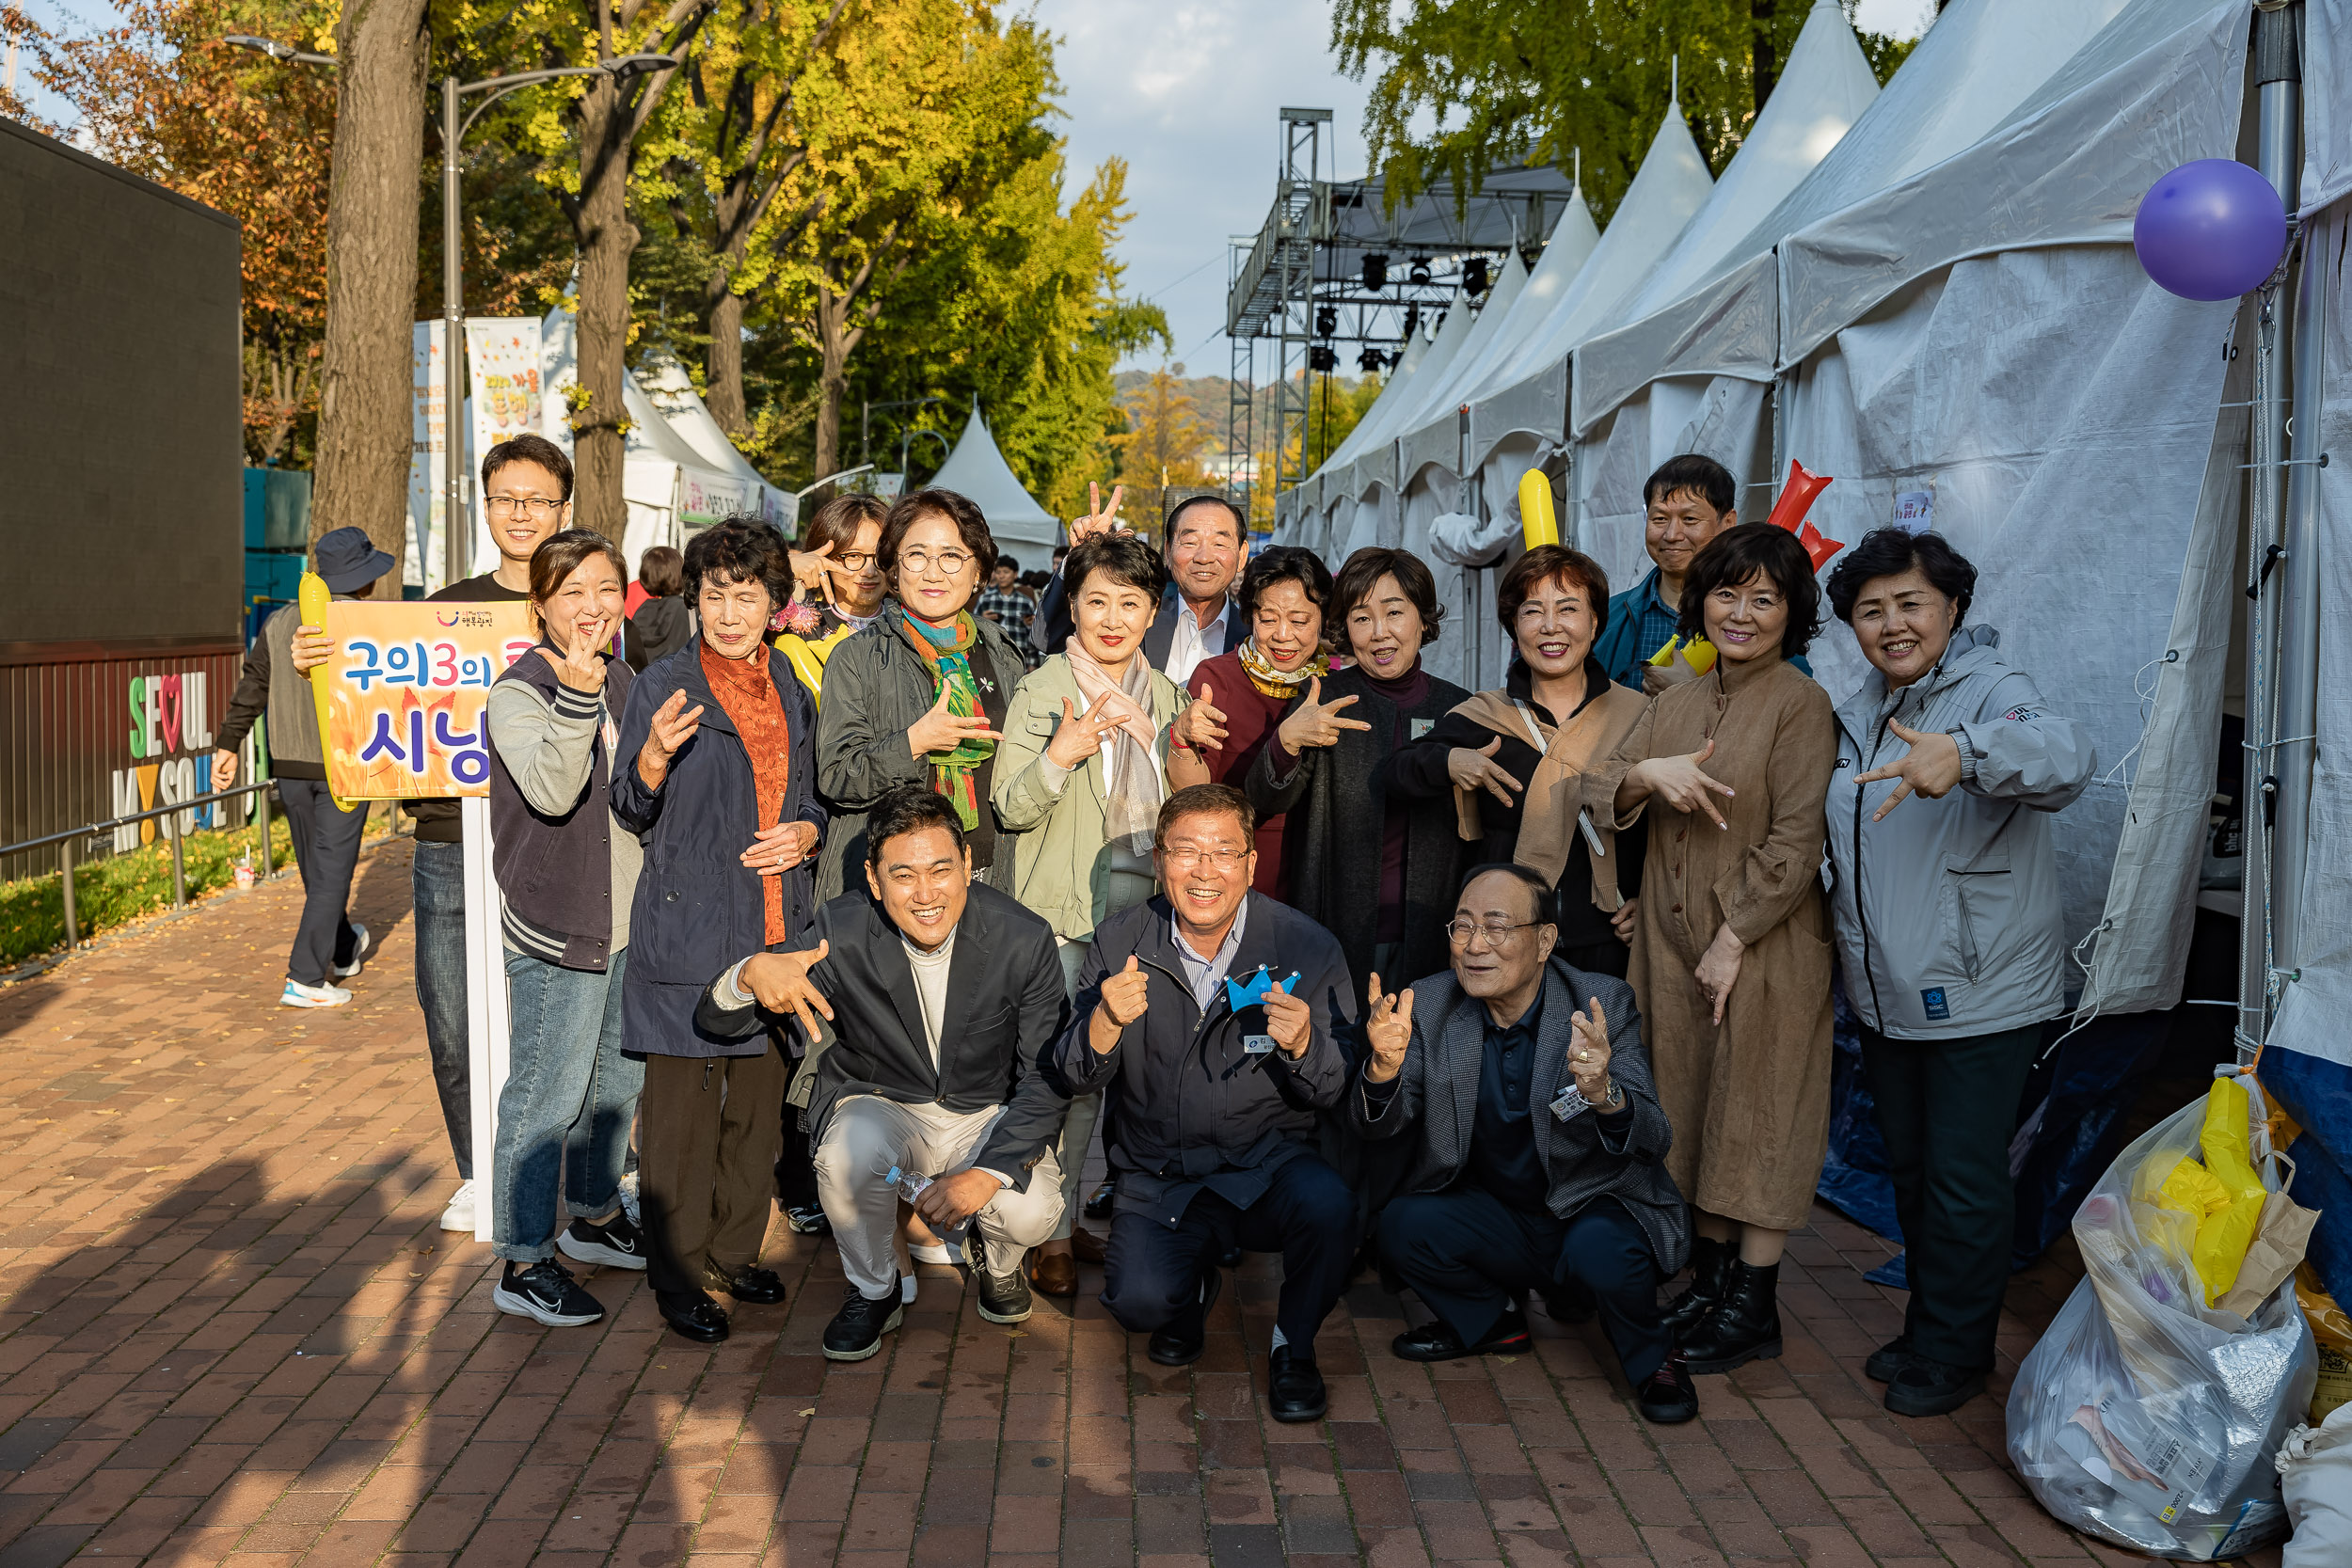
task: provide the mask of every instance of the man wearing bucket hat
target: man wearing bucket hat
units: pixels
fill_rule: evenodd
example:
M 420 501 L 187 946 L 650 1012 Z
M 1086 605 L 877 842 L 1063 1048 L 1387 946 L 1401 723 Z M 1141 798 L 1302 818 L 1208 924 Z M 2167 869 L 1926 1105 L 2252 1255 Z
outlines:
M 358 974 L 372 940 L 365 927 L 347 920 L 346 907 L 367 816 L 366 801 L 342 810 L 331 797 L 309 681 L 293 663 L 292 643 L 301 620 L 299 606 L 289 604 L 268 618 L 245 658 L 240 680 L 217 737 L 212 776 L 215 789 L 233 784 L 238 750 L 257 717 L 267 711 L 269 752 L 305 889 L 304 907 L 292 945 L 281 1006 L 307 1007 L 339 1006 L 352 1001 L 352 992 L 334 982 Z M 363 530 L 349 526 L 321 536 L 314 547 L 314 568 L 336 599 L 366 598 L 395 563 L 392 555 L 374 547 Z

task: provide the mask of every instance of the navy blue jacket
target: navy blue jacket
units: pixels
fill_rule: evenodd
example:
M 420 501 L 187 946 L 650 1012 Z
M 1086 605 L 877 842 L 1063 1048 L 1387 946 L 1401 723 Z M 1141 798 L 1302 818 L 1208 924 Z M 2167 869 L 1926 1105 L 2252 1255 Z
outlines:
M 1118 1207 L 1174 1226 L 1198 1191 L 1211 1190 L 1245 1210 L 1268 1189 L 1274 1170 L 1301 1154 L 1319 1152 L 1319 1113 L 1338 1104 L 1350 1078 L 1355 1006 L 1350 974 L 1336 938 L 1305 915 L 1253 890 L 1248 894 L 1248 919 L 1228 975 L 1244 981 L 1264 963 L 1277 978 L 1299 972 L 1294 993 L 1310 1003 L 1311 1044 L 1296 1062 L 1279 1050 L 1261 1060 L 1245 1053 L 1245 1037 L 1266 1032 L 1264 1008 L 1255 1004 L 1234 1014 L 1220 985 L 1205 1015 L 1197 1004 L 1173 944 L 1170 906 L 1164 895 L 1113 916 L 1099 926 L 1078 975 L 1073 1016 L 1057 1053 L 1061 1076 L 1073 1096 L 1104 1089 L 1108 1164 L 1119 1172 Z M 1148 1006 L 1108 1054 L 1097 1055 L 1088 1037 L 1104 976 L 1122 969 L 1131 955 L 1149 976 Z
M 631 912 L 629 955 L 624 983 L 624 1022 L 628 1053 L 696 1057 L 760 1054 L 768 1048 L 765 1035 L 731 1038 L 696 1026 L 696 1006 L 713 979 L 746 954 L 767 948 L 762 879 L 739 861 L 762 826 L 753 769 L 741 737 L 716 699 L 700 666 L 702 640 L 698 637 L 647 668 L 631 686 L 622 721 L 612 794 L 613 815 L 643 842 L 645 857 Z M 769 668 L 787 715 L 790 748 L 789 778 L 779 821 L 810 821 L 822 833 L 829 820 L 815 787 L 814 704 L 784 654 L 770 651 Z M 647 789 L 635 765 L 657 710 L 681 689 L 702 709 L 698 731 L 675 756 L 660 790 Z M 784 909 L 790 930 L 796 936 L 813 923 L 815 853 L 784 876 Z

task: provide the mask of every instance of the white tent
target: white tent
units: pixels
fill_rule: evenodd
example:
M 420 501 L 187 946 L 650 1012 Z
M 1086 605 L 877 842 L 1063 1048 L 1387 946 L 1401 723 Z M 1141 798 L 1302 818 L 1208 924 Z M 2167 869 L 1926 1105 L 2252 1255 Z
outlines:
M 1781 241 L 1783 424 L 1788 453 L 1836 479 L 1813 514 L 1824 534 L 1850 542 L 1890 520 L 1904 497 L 1983 572 L 1969 620 L 2003 632 L 2002 652 L 2090 732 L 2104 771 L 2055 825 L 2070 938 L 2089 937 L 2087 997 L 2107 1013 L 2168 1006 L 2178 1000 L 2210 794 L 2226 662 L 2243 454 L 2244 392 L 2224 388 L 2248 369 L 2229 354 L 2239 302 L 2189 303 L 2150 282 L 2128 244 L 2141 194 L 2162 171 L 2195 157 L 2231 157 L 2238 145 L 2248 20 L 2235 0 L 2137 0 L 2049 71 L 1976 143 Z M 1814 668 L 1834 698 L 1854 689 L 1865 669 L 1851 638 L 1836 628 L 1816 645 Z M 2010 41 L 1963 55 L 1962 64 L 1994 65 L 2025 51 Z M 1898 83 L 1954 20 L 2002 8 L 1990 5 L 1947 12 Z M 1924 95 L 1949 101 L 1967 97 L 1964 74 Z M 2007 8 L 2026 30 L 2042 13 L 2022 3 Z
M 1472 373 L 1484 362 L 1492 344 L 1500 341 L 1518 300 L 1521 297 L 1530 276 L 1515 248 L 1444 377 L 1421 388 L 1399 419 L 1394 431 L 1399 444 L 1397 471 L 1400 484 L 1409 483 L 1422 467 L 1434 463 L 1450 471 L 1460 468 L 1459 412 L 1463 394 L 1469 389 Z
M 1368 429 L 1384 405 L 1393 407 L 1405 398 L 1430 349 L 1431 336 L 1417 330 L 1409 334 L 1397 363 L 1372 404 L 1314 473 L 1277 499 L 1279 521 L 1274 542 L 1303 546 L 1324 554 L 1329 531 L 1326 507 L 1336 508 L 1344 471 L 1362 446 Z
M 1685 122 L 1678 102 L 1671 103 L 1634 179 L 1591 256 L 1544 321 L 1532 323 L 1517 352 L 1495 368 L 1483 388 L 1470 390 L 1472 459 L 1482 459 L 1503 436 L 1518 431 L 1555 442 L 1564 433 L 1568 356 L 1617 303 L 1636 289 L 1707 200 L 1713 182 Z
M 1579 440 L 1571 467 L 1577 538 L 1619 587 L 1629 585 L 1648 568 L 1641 546 L 1640 484 L 1656 464 L 1674 451 L 1701 451 L 1724 462 L 1742 483 L 1769 479 L 1769 443 L 1761 439 L 1774 332 L 1770 258 L 1730 276 L 1729 286 L 1705 291 L 1753 230 L 1831 151 L 1878 95 L 1878 84 L 1836 0 L 1817 0 L 1772 95 L 1703 206 L 1659 264 L 1575 352 L 1568 429 Z M 1648 385 L 1668 373 L 1708 379 Z M 1613 428 L 1593 430 L 1611 411 L 1620 411 Z M 1753 514 L 1759 496 L 1750 494 L 1742 507 Z M 1706 294 L 1706 307 L 1688 306 L 1694 293 Z
M 993 439 L 976 399 L 969 421 L 946 463 L 928 483 L 929 487 L 950 490 L 968 498 L 980 509 L 998 546 L 1025 546 L 1035 559 L 1023 561 L 1024 567 L 1043 565 L 1060 538 L 1061 523 L 1032 498 L 1008 466 Z
M 797 516 L 797 498 L 769 483 L 743 457 L 707 409 L 682 363 L 665 350 L 647 356 L 638 376 L 639 385 L 669 427 L 712 470 L 730 475 L 755 488 L 759 503 L 752 509 L 787 531 Z

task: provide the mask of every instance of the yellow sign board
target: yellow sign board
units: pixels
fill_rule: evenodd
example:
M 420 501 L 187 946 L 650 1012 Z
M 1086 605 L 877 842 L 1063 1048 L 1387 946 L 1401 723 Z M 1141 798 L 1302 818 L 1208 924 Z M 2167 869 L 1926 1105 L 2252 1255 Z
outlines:
M 343 800 L 480 796 L 489 794 L 490 750 L 486 721 L 486 695 L 497 678 L 538 640 L 525 603 L 373 602 L 344 599 L 326 607 L 325 628 L 337 649 L 324 669 L 327 676 L 322 734 L 332 792 Z

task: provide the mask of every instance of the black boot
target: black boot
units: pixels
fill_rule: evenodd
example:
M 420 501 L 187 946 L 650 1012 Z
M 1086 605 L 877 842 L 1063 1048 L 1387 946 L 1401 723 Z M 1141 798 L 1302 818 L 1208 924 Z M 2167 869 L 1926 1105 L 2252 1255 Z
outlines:
M 1680 1344 L 1692 1374 L 1724 1373 L 1757 1357 L 1778 1357 L 1782 1353 L 1782 1330 L 1776 1305 L 1777 1264 L 1759 1267 L 1733 1259 L 1724 1296 Z
M 1723 1296 L 1730 1266 L 1737 1257 L 1737 1241 L 1714 1241 L 1694 1236 L 1692 1250 L 1692 1283 L 1670 1302 L 1663 1315 L 1663 1325 L 1677 1341 L 1687 1337 Z

